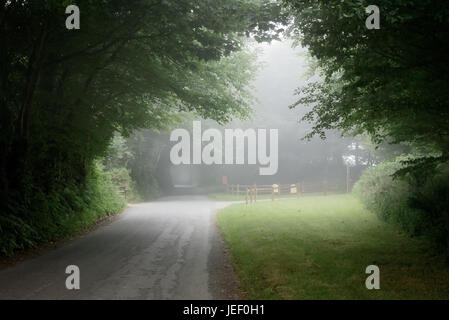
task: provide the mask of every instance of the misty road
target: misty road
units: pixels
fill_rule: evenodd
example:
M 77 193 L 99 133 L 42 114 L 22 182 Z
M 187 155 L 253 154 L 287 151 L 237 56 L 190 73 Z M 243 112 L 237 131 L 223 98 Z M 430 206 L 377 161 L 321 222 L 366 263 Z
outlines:
M 215 223 L 215 212 L 230 203 L 212 201 L 203 196 L 178 196 L 163 198 L 154 202 L 132 205 L 111 222 L 101 226 L 94 231 L 66 243 L 55 249 L 47 250 L 39 256 L 20 262 L 13 266 L 0 271 L 0 299 L 229 299 L 236 298 L 237 282 L 227 260 L 222 241 Z M 80 270 L 80 290 L 68 290 L 65 285 L 68 276 L 65 272 L 67 265 L 77 265 Z

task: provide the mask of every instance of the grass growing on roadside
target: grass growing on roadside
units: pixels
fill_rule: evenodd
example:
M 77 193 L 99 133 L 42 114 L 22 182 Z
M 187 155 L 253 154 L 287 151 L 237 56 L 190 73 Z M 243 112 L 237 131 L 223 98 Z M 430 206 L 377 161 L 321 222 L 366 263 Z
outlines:
M 238 204 L 223 209 L 218 215 L 218 223 L 232 255 L 234 265 L 240 277 L 244 289 L 250 299 L 449 299 L 449 268 L 442 260 L 426 251 L 426 244 L 419 239 L 410 238 L 396 228 L 381 221 L 373 214 L 364 209 L 356 199 L 349 195 L 334 195 L 325 197 L 307 197 L 299 199 L 257 203 L 252 205 Z M 372 264 L 380 267 L 380 290 L 367 290 L 365 286 L 366 277 L 365 268 Z
M 211 193 L 207 195 L 210 198 L 219 201 L 245 201 L 245 195 L 235 195 L 228 193 Z M 282 194 L 280 195 L 276 195 L 275 199 L 283 198 L 281 199 L 288 198 L 295 199 L 297 198 L 296 194 Z M 258 201 L 259 200 L 271 199 L 271 194 L 259 194 L 257 197 Z M 313 196 L 322 195 L 322 193 L 309 193 L 302 195 L 306 197 Z
M 102 170 L 102 167 L 96 164 L 88 175 L 84 184 L 80 185 L 66 185 L 62 191 L 53 192 L 45 194 L 42 190 L 36 188 L 29 202 L 17 201 L 12 211 L 7 214 L 0 212 L 0 256 L 11 256 L 15 253 L 23 251 L 40 245 L 49 243 L 73 236 L 88 229 L 104 218 L 122 211 L 126 204 L 123 198 L 119 195 L 108 174 Z

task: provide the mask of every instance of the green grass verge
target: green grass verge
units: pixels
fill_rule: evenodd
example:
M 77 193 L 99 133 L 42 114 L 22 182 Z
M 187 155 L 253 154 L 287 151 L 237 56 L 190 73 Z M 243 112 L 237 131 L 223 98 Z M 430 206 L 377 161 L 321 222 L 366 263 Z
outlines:
M 245 199 L 245 195 L 234 195 L 227 193 L 212 193 L 208 194 L 209 199 L 210 198 L 219 201 L 244 201 Z M 295 194 L 287 194 L 281 195 L 283 194 L 275 196 L 277 200 L 278 199 L 283 198 L 281 199 L 288 198 L 295 199 L 297 198 Z M 271 194 L 261 194 L 263 195 L 258 195 L 257 199 L 260 200 L 271 199 Z M 303 195 L 303 196 L 307 197 L 312 196 L 319 196 L 323 194 L 321 193 L 308 193 Z
M 426 249 L 426 243 L 419 239 L 410 238 L 395 227 L 382 222 L 373 214 L 364 209 L 360 202 L 350 195 L 333 195 L 325 197 L 305 197 L 300 199 L 258 203 L 250 205 L 238 204 L 230 206 L 219 212 L 217 219 L 220 228 L 231 253 L 234 265 L 241 280 L 243 288 L 251 299 L 449 299 L 449 268 L 441 258 L 431 255 Z M 368 290 L 365 286 L 366 275 L 365 268 L 372 264 L 380 267 L 380 290 Z
M 126 204 L 123 198 L 118 194 L 117 189 L 113 184 L 110 177 L 100 166 L 96 165 L 88 175 L 84 184 L 80 185 L 71 184 L 50 193 L 45 193 L 36 187 L 31 197 L 26 201 L 11 201 L 8 206 L 12 209 L 6 214 L 0 211 L 0 258 L 9 257 L 15 254 L 32 248 L 51 243 L 74 236 L 87 230 L 106 217 L 119 213 L 125 208 Z

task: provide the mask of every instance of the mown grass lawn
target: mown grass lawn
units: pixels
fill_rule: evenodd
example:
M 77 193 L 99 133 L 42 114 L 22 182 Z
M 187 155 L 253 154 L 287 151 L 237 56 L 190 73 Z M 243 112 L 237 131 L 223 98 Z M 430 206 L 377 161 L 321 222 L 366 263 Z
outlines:
M 219 201 L 245 201 L 245 195 L 241 194 L 242 195 L 238 195 L 226 193 L 211 193 L 207 195 L 210 198 Z M 279 195 L 276 195 L 276 199 L 278 199 L 283 198 L 281 199 L 288 198 L 295 199 L 297 198 L 296 194 L 283 194 Z M 257 199 L 260 200 L 268 200 L 272 198 L 271 194 L 258 194 Z M 303 196 L 308 197 L 313 196 L 322 195 L 322 193 L 308 193 Z
M 217 221 L 231 253 L 232 258 L 243 287 L 250 299 L 449 299 L 449 265 L 439 257 L 434 256 L 422 240 L 410 237 L 395 227 L 382 222 L 373 214 L 369 212 L 351 195 L 333 195 L 269 202 L 262 202 L 250 205 L 236 204 L 226 208 L 218 213 Z M 365 268 L 372 263 L 380 268 L 380 290 L 368 290 L 365 286 L 366 277 Z

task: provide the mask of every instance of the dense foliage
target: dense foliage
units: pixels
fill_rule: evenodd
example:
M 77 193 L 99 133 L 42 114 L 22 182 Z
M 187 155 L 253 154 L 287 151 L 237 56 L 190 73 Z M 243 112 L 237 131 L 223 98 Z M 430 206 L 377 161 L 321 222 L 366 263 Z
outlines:
M 366 29 L 365 20 L 368 16 L 364 9 L 372 2 L 360 0 L 285 0 L 295 17 L 291 32 L 309 51 L 317 60 L 323 72 L 324 81 L 313 83 L 297 92 L 301 96 L 297 104 L 309 104 L 314 108 L 303 119 L 316 122 L 311 134 L 324 134 L 325 130 L 335 128 L 359 133 L 367 132 L 377 143 L 390 138 L 394 143 L 403 142 L 411 143 L 430 153 L 414 160 L 410 165 L 425 165 L 432 167 L 449 160 L 449 92 L 447 85 L 449 78 L 449 58 L 447 54 L 449 47 L 449 7 L 444 1 L 430 0 L 412 0 L 402 1 L 380 0 L 375 3 L 380 8 L 380 29 Z
M 357 184 L 355 191 L 364 201 L 366 205 L 384 219 L 397 223 L 413 234 L 427 235 L 439 248 L 449 248 L 448 176 L 447 167 L 449 159 L 449 92 L 447 84 L 449 80 L 449 37 L 449 7 L 445 2 L 434 0 L 412 0 L 402 1 L 380 0 L 374 4 L 380 8 L 380 29 L 367 29 L 364 23 L 369 14 L 364 9 L 372 2 L 361 0 L 285 0 L 286 4 L 293 12 L 295 19 L 290 31 L 294 37 L 309 49 L 321 71 L 320 80 L 298 89 L 299 100 L 291 106 L 308 105 L 312 109 L 302 119 L 313 123 L 313 127 L 308 136 L 319 135 L 323 137 L 328 129 L 339 129 L 349 133 L 364 133 L 370 136 L 375 145 L 380 145 L 385 158 L 394 158 L 394 154 L 407 152 L 409 156 L 401 157 L 368 170 Z M 385 142 L 401 145 L 397 147 L 387 147 Z
M 402 156 L 393 161 L 386 162 L 365 171 L 361 178 L 354 187 L 354 192 L 370 210 L 374 212 L 382 219 L 398 225 L 412 235 L 427 237 L 437 249 L 449 256 L 447 250 L 449 246 L 449 190 L 447 183 L 449 176 L 449 168 L 445 165 L 440 165 L 436 174 L 428 176 L 416 174 L 409 174 L 400 178 L 393 178 L 393 174 L 404 166 L 404 160 L 410 160 L 410 156 L 406 157 Z
M 46 192 L 41 189 L 32 186 L 34 192 L 22 201 L 9 201 L 7 211 L 0 214 L 0 255 L 8 255 L 16 251 L 26 249 L 33 246 L 37 243 L 46 243 L 56 241 L 60 239 L 80 232 L 89 227 L 103 217 L 116 213 L 123 209 L 125 205 L 124 199 L 118 196 L 116 186 L 112 183 L 110 175 L 102 171 L 100 163 L 94 163 L 85 178 L 85 183 L 81 185 L 67 183 L 64 187 Z
M 243 36 L 251 36 L 261 41 L 272 39 L 281 31 L 273 21 L 282 20 L 279 4 L 266 0 L 220 0 L 208 1 L 186 0 L 167 1 L 153 0 L 77 0 L 81 15 L 80 30 L 68 30 L 65 26 L 65 9 L 72 1 L 32 1 L 12 0 L 0 2 L 0 220 L 3 253 L 27 247 L 38 241 L 46 239 L 47 230 L 40 228 L 39 220 L 47 224 L 46 217 L 55 216 L 55 221 L 61 221 L 59 215 L 81 215 L 82 209 L 95 207 L 97 200 L 88 191 L 92 182 L 90 176 L 99 174 L 94 165 L 95 159 L 105 155 L 109 143 L 117 130 L 126 136 L 139 127 L 161 129 L 177 120 L 178 111 L 190 111 L 223 123 L 234 116 L 243 117 L 247 115 L 251 100 L 247 87 L 252 70 L 249 57 L 240 51 L 244 45 Z M 65 223 L 55 222 L 59 228 L 65 228 Z M 104 215 L 106 208 L 96 208 Z M 77 201 L 88 198 L 93 201 Z
M 135 202 L 141 200 L 149 200 L 161 195 L 164 190 L 164 180 L 158 179 L 160 176 L 168 176 L 164 179 L 169 180 L 168 172 L 161 172 L 161 166 L 168 167 L 171 163 L 168 161 L 161 161 L 161 156 L 164 151 L 168 153 L 168 148 L 169 138 L 167 133 L 163 132 L 157 132 L 150 130 L 139 130 L 126 139 L 117 134 L 112 141 L 107 155 L 103 160 L 106 169 L 111 175 L 115 185 L 119 187 L 126 198 L 130 202 Z
M 73 233 L 92 223 L 100 216 L 117 212 L 124 204 L 116 186 L 125 194 L 149 198 L 159 193 L 163 183 L 156 174 L 169 175 L 168 166 L 159 167 L 167 153 L 156 132 L 182 121 L 186 112 L 225 123 L 234 118 L 248 117 L 253 100 L 248 87 L 256 68 L 253 54 L 245 50 L 246 36 L 265 42 L 277 38 L 290 21 L 290 35 L 308 49 L 322 74 L 321 80 L 298 90 L 300 98 L 293 106 L 307 105 L 312 108 L 302 118 L 313 123 L 309 137 L 337 131 L 368 134 L 377 145 L 386 142 L 399 143 L 415 155 L 398 163 L 382 165 L 369 171 L 360 183 L 359 193 L 375 211 L 402 224 L 407 230 L 429 234 L 441 247 L 448 246 L 447 190 L 444 179 L 449 155 L 449 69 L 449 8 L 444 2 L 433 0 L 378 0 L 381 20 L 379 31 L 365 28 L 367 0 L 144 0 L 81 0 L 77 2 L 81 12 L 81 30 L 65 29 L 65 8 L 71 1 L 44 0 L 40 1 L 7 0 L 0 4 L 0 252 L 6 254 Z M 344 174 L 343 157 L 349 144 L 342 144 L 324 157 L 316 156 L 317 169 L 334 167 Z M 402 173 L 402 180 L 393 180 L 389 175 L 395 172 Z M 374 164 L 370 152 L 363 166 Z M 309 164 L 304 162 L 301 171 L 311 170 Z M 299 164 L 294 156 L 284 162 Z M 288 180 L 292 175 L 289 169 L 283 173 Z M 142 128 L 154 130 L 134 132 Z

